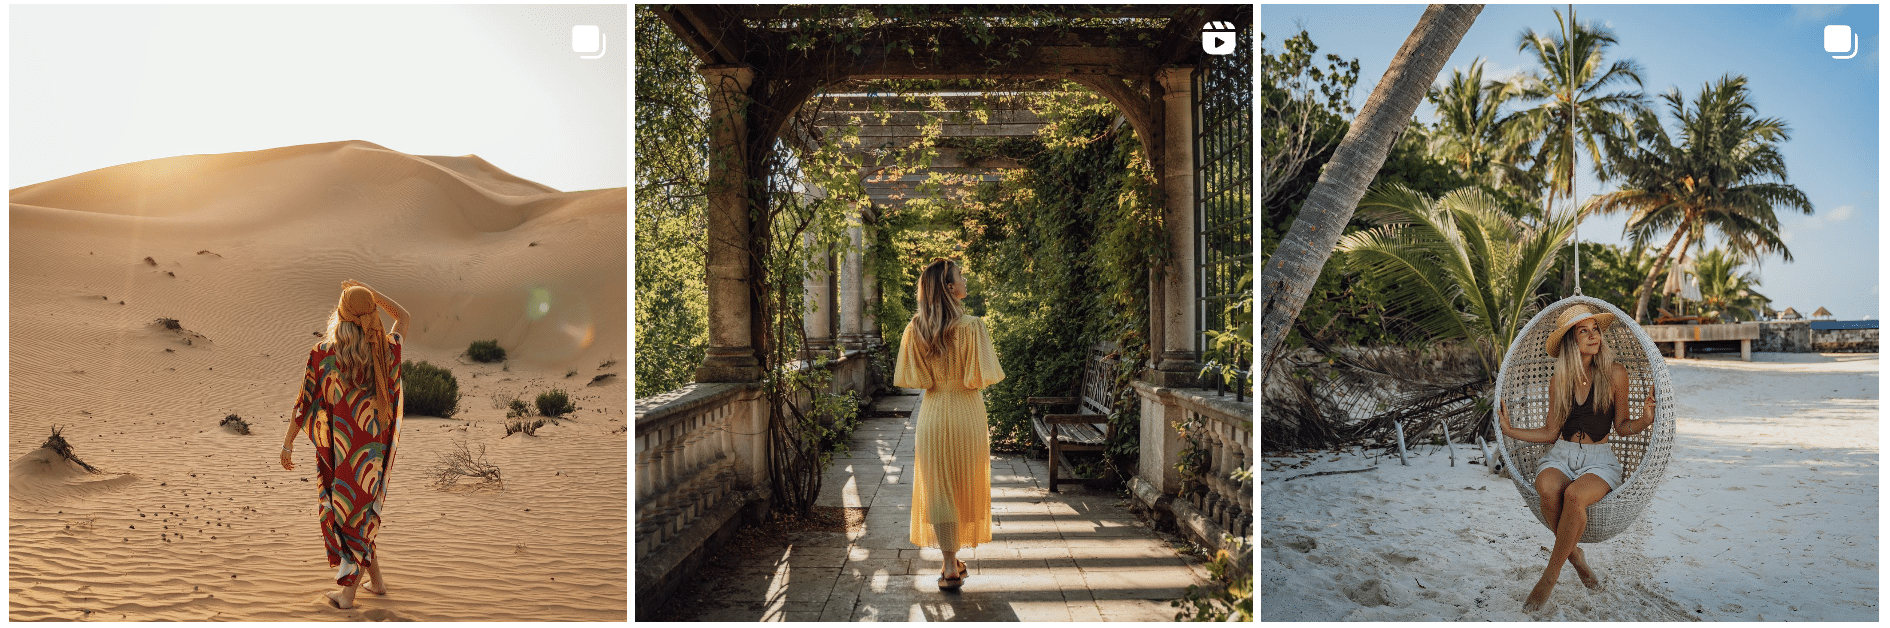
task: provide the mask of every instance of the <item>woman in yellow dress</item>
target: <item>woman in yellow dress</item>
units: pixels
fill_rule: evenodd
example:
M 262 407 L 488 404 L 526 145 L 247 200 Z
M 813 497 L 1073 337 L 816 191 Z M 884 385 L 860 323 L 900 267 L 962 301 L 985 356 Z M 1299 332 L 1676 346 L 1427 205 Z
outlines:
M 967 294 L 963 276 L 955 262 L 939 257 L 924 269 L 917 285 L 917 312 L 904 331 L 894 377 L 895 386 L 924 389 L 917 415 L 910 540 L 917 547 L 938 547 L 944 555 L 938 587 L 947 590 L 960 588 L 967 573 L 965 564 L 955 558 L 959 550 L 991 541 L 991 472 L 987 413 L 979 390 L 1005 378 L 983 319 L 965 315 L 961 301 Z

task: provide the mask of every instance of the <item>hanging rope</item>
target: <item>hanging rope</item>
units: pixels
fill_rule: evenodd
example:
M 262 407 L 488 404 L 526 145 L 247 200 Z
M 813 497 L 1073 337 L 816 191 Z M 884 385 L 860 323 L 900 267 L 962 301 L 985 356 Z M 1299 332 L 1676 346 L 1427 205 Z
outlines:
M 1564 86 L 1568 93 L 1569 118 L 1567 127 L 1568 137 L 1569 199 L 1575 222 L 1574 229 L 1574 255 L 1573 260 L 1574 276 L 1574 296 L 1582 296 L 1581 279 L 1579 226 L 1581 218 L 1573 184 L 1573 174 L 1575 169 L 1574 128 L 1577 119 L 1573 88 L 1575 70 L 1573 63 L 1573 39 L 1576 35 L 1575 13 L 1572 4 L 1568 4 L 1568 31 L 1563 42 L 1567 59 L 1565 66 L 1569 74 Z

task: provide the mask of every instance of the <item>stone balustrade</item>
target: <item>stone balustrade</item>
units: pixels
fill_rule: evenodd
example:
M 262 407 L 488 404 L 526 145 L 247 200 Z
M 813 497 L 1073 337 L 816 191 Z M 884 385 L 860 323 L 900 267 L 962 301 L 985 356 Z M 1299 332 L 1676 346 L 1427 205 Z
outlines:
M 1252 479 L 1235 481 L 1231 476 L 1236 470 L 1251 469 L 1253 458 L 1250 405 L 1246 414 L 1236 415 L 1235 402 L 1213 403 L 1209 400 L 1231 400 L 1233 397 L 1217 397 L 1207 391 L 1185 390 L 1176 395 L 1187 417 L 1188 433 L 1195 437 L 1197 447 L 1205 453 L 1206 467 L 1195 477 L 1184 479 L 1179 497 L 1195 507 L 1203 516 L 1226 532 L 1238 537 L 1250 537 L 1253 520 Z
M 695 383 L 677 390 L 635 401 L 635 563 L 640 614 L 667 598 L 716 552 L 721 550 L 743 524 L 760 521 L 770 507 L 768 467 L 769 447 L 767 398 L 757 383 Z M 861 399 L 870 399 L 872 378 L 868 374 L 871 351 L 851 350 L 821 368 L 829 369 L 834 377 L 826 392 L 856 391 Z M 800 393 L 789 402 L 805 409 L 811 407 L 812 398 Z M 810 362 L 795 362 L 792 368 L 812 368 Z
M 1130 488 L 1135 497 L 1158 519 L 1168 521 L 1203 546 L 1222 549 L 1222 533 L 1252 540 L 1252 525 L 1255 517 L 1251 479 L 1239 481 L 1230 477 L 1236 470 L 1252 468 L 1254 457 L 1252 397 L 1237 402 L 1233 394 L 1216 395 L 1215 391 L 1190 388 L 1172 388 L 1138 380 L 1134 385 L 1141 399 L 1142 425 L 1141 462 Z M 1187 478 L 1178 473 L 1184 451 L 1190 447 L 1189 438 L 1204 466 Z
M 673 392 L 638 401 L 636 421 L 636 559 L 641 560 L 734 496 L 737 491 L 738 476 L 730 425 L 737 394 L 748 387 L 737 384 L 693 384 Z

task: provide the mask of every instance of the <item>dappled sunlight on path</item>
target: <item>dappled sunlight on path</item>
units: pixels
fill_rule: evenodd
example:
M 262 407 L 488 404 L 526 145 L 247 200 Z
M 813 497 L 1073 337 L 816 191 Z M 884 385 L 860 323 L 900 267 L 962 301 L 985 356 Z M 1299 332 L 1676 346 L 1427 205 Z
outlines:
M 942 592 L 935 585 L 943 557 L 937 549 L 918 549 L 908 541 L 911 483 L 907 473 L 913 459 L 917 395 L 884 397 L 873 405 L 881 414 L 907 412 L 906 416 L 865 419 L 853 435 L 850 453 L 836 457 L 827 473 L 817 506 L 843 507 L 863 516 L 863 525 L 848 525 L 845 534 L 790 534 L 786 546 L 766 551 L 767 559 L 703 572 L 715 582 L 693 582 L 677 595 L 687 596 L 689 621 L 1173 621 L 1175 609 L 1167 601 L 1181 597 L 1188 585 L 1205 583 L 1206 572 L 1135 518 L 1123 497 L 1077 487 L 1052 495 L 1045 490 L 1048 473 L 1044 463 L 1021 454 L 992 455 L 994 541 L 958 553 L 971 572 L 960 592 Z

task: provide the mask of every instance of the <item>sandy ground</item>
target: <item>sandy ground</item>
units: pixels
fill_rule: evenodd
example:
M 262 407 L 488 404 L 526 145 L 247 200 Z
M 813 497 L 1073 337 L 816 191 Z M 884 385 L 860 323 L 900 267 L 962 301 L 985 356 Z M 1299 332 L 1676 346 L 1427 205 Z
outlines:
M 476 157 L 419 157 L 359 141 L 221 155 L 179 157 L 114 167 L 12 190 L 10 219 L 10 620 L 624 620 L 627 606 L 627 345 L 625 341 L 626 189 L 563 193 L 512 176 Z M 361 595 L 352 611 L 324 606 L 320 593 L 334 586 L 317 527 L 313 449 L 299 436 L 294 472 L 280 469 L 277 455 L 310 347 L 349 277 L 384 291 L 413 313 L 404 355 L 453 369 L 465 396 L 453 420 L 408 415 L 393 465 L 379 546 L 390 595 Z M 437 491 L 425 471 L 459 440 L 481 446 L 504 473 L 503 489 Z M 554 387 L 569 391 L 580 410 L 533 436 L 504 436 L 499 397 L 531 398 Z M 39 448 L 55 424 L 97 475 L 47 457 Z M 508 364 L 475 364 L 462 355 L 471 340 L 495 338 L 511 354 Z M 255 427 L 247 437 L 217 426 L 234 412 Z M 180 331 L 154 324 L 159 317 L 177 319 Z
M 1376 452 L 1314 452 L 1262 460 L 1262 620 L 1470 621 L 1587 620 L 1611 621 L 1763 620 L 1870 621 L 1878 620 L 1878 360 L 1875 354 L 1755 354 L 1752 364 L 1728 356 L 1669 362 L 1679 400 L 1676 440 L 1668 476 L 1641 522 L 1609 541 L 1582 546 L 1604 584 L 1599 592 L 1586 591 L 1567 566 L 1545 610 L 1530 616 L 1519 609 L 1546 562 L 1553 535 L 1533 518 L 1509 479 L 1489 474 L 1475 445 L 1459 446 L 1455 468 L 1443 447 L 1419 446 L 1408 467 Z M 1311 477 L 1307 473 L 1363 468 L 1372 471 Z

